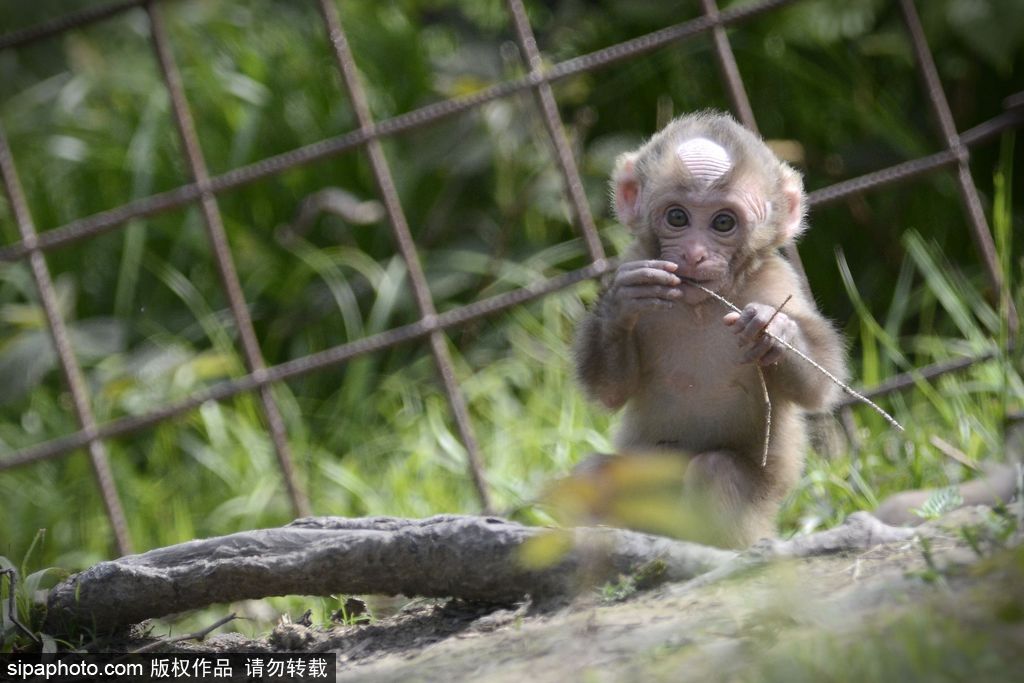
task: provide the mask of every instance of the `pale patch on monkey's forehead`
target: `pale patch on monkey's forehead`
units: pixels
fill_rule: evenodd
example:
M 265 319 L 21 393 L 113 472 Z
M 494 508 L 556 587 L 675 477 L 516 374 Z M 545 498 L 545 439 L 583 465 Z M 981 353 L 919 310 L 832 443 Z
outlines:
M 727 151 L 716 143 L 705 138 L 693 138 L 680 143 L 676 148 L 676 154 L 692 177 L 706 185 L 710 185 L 728 172 L 732 167 L 732 161 Z

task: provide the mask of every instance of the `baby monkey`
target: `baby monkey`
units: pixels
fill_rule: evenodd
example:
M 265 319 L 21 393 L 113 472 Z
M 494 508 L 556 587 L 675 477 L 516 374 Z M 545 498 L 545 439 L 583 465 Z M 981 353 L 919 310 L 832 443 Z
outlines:
M 681 492 L 697 519 L 688 535 L 700 541 L 739 548 L 775 533 L 775 518 L 782 501 L 800 479 L 807 439 L 804 412 L 828 410 L 840 390 L 827 378 L 762 331 L 766 330 L 794 345 L 842 380 L 846 375 L 845 347 L 834 327 L 822 317 L 792 266 L 777 251 L 804 231 L 805 199 L 800 175 L 776 157 L 761 139 L 726 115 L 708 112 L 677 118 L 637 150 L 619 156 L 611 182 L 616 215 L 635 237 L 621 264 L 576 335 L 577 373 L 587 393 L 611 410 L 624 409 L 615 445 L 620 454 L 678 451 L 688 458 Z M 766 404 L 758 368 L 762 371 L 772 410 L 767 460 L 763 464 Z M 724 296 L 743 311 L 734 313 L 693 283 Z

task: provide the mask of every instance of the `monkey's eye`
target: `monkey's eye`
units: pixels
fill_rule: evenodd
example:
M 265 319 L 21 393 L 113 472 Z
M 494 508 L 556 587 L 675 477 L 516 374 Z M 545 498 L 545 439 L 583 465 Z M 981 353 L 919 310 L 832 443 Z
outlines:
M 736 218 L 729 213 L 722 212 L 714 216 L 711 225 L 713 230 L 723 234 L 731 232 L 736 227 Z
M 685 210 L 679 207 L 671 207 L 666 214 L 666 219 L 669 224 L 674 227 L 686 227 L 689 223 L 689 217 Z

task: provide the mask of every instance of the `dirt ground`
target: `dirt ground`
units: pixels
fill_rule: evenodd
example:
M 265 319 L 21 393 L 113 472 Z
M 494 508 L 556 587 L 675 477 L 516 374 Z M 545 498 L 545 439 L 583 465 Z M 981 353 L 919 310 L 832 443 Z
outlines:
M 999 516 L 985 508 L 967 508 L 921 527 L 921 535 L 909 541 L 875 547 L 868 551 L 777 562 L 713 583 L 698 581 L 663 585 L 650 591 L 632 591 L 627 583 L 586 590 L 573 601 L 557 606 L 472 604 L 456 601 L 413 601 L 395 615 L 363 625 L 341 625 L 328 629 L 285 622 L 266 638 L 252 641 L 234 633 L 167 648 L 182 651 L 304 651 L 336 654 L 339 681 L 576 681 L 668 680 L 673 681 L 740 680 L 1009 680 L 1024 645 L 1024 555 L 1020 531 L 1004 533 L 1017 514 Z

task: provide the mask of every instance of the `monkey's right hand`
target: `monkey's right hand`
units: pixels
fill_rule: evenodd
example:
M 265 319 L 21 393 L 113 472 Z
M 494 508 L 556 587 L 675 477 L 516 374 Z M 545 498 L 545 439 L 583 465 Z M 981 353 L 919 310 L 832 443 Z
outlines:
M 623 263 L 617 269 L 613 280 L 603 300 L 604 314 L 610 321 L 623 328 L 630 329 L 634 326 L 641 313 L 646 311 L 669 308 L 684 295 L 679 288 L 682 280 L 674 274 L 678 267 L 676 263 L 663 260 L 640 260 Z

